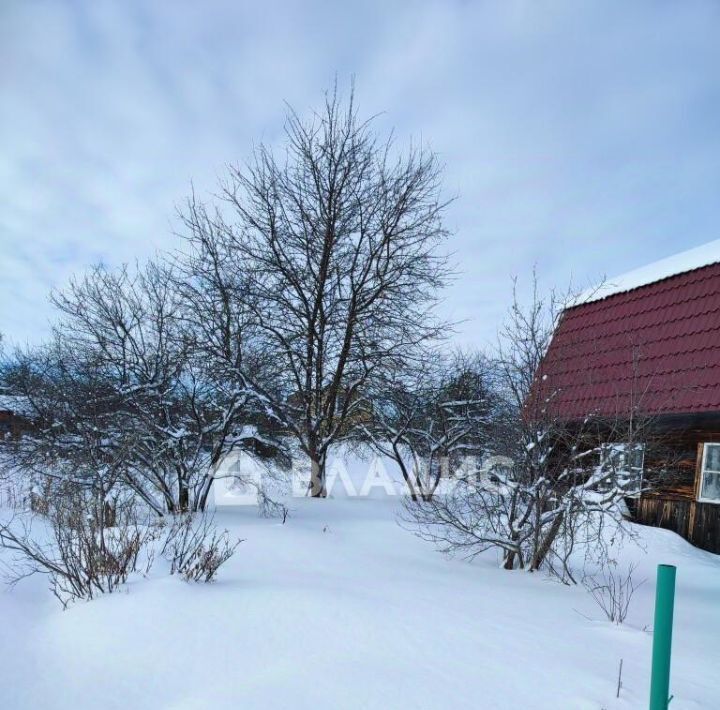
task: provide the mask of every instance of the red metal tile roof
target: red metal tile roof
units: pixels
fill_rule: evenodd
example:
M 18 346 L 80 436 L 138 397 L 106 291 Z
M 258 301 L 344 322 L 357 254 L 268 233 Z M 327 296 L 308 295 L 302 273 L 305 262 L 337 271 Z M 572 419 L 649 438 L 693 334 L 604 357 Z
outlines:
M 715 263 L 599 300 L 567 309 L 562 316 L 540 369 L 543 393 L 551 396 L 555 413 L 565 419 L 588 416 L 623 416 L 634 408 L 646 414 L 720 412 L 720 263 Z

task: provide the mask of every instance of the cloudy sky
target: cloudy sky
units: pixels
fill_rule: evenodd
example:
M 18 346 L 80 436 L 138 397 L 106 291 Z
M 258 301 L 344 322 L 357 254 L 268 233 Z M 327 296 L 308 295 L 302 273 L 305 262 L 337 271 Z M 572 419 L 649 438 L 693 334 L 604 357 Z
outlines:
M 587 283 L 720 237 L 720 4 L 714 0 L 598 2 L 526 0 L 409 2 L 191 2 L 1 0 L 0 11 L 0 331 L 14 343 L 42 338 L 52 317 L 46 294 L 92 263 L 121 264 L 178 246 L 174 209 L 188 193 L 191 179 L 200 194 L 211 193 L 226 163 L 243 160 L 259 140 L 274 143 L 281 139 L 284 100 L 303 112 L 316 105 L 336 74 L 342 86 L 354 74 L 362 113 L 383 112 L 378 129 L 395 128 L 399 140 L 423 139 L 446 163 L 445 189 L 458 197 L 447 216 L 461 277 L 448 293 L 447 314 L 464 320 L 458 338 L 480 344 L 492 337 L 507 307 L 513 274 L 526 283 L 535 263 L 544 286 Z

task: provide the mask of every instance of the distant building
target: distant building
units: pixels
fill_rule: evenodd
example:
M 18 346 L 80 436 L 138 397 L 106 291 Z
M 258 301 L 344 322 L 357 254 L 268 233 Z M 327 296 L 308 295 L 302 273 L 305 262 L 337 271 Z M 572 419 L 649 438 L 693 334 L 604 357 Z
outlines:
M 14 396 L 0 392 L 0 438 L 19 435 L 22 430 L 27 427 L 28 423 L 27 412 L 28 408 L 27 401 L 24 397 Z
M 631 453 L 632 464 L 647 471 L 644 494 L 627 502 L 638 522 L 672 529 L 702 548 L 720 553 L 720 240 L 631 273 L 583 298 L 563 312 L 541 367 L 544 386 L 553 391 L 552 406 L 557 415 L 570 421 L 593 417 L 601 418 L 646 417 L 654 440 L 663 442 L 661 447 L 637 447 Z

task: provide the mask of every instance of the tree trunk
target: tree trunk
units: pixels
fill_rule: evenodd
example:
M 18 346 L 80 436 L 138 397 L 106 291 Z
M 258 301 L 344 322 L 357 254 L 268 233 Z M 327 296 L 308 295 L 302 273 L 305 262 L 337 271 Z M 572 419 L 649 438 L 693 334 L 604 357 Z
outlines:
M 181 481 L 179 491 L 179 501 L 178 499 L 179 507 L 179 512 L 184 513 L 189 512 L 189 490 L 187 486 L 184 481 Z
M 316 455 L 311 457 L 311 473 L 309 489 L 310 496 L 314 498 L 327 498 L 325 470 L 326 461 L 325 456 Z
M 392 442 L 394 458 L 400 469 L 408 488 L 411 500 L 416 503 L 419 499 L 409 473 L 396 443 Z
M 207 506 L 207 502 L 214 482 L 214 478 L 212 475 L 206 474 L 200 493 L 195 503 L 196 510 L 200 512 L 204 512 Z
M 102 504 L 103 505 L 102 516 L 102 527 L 106 528 L 110 528 L 115 527 L 116 523 L 116 509 L 109 501 L 105 500 Z
M 538 570 L 544 561 L 552 546 L 561 528 L 564 518 L 563 512 L 560 512 L 553 521 L 548 531 L 542 539 L 536 549 L 530 565 L 530 570 L 534 571 Z
M 507 570 L 512 570 L 516 568 L 516 563 L 518 568 L 522 569 L 524 566 L 524 562 L 520 546 L 516 549 L 506 549 L 504 553 L 504 563 L 503 568 Z M 517 532 L 513 532 L 511 536 L 512 541 L 517 542 L 519 536 L 518 536 Z

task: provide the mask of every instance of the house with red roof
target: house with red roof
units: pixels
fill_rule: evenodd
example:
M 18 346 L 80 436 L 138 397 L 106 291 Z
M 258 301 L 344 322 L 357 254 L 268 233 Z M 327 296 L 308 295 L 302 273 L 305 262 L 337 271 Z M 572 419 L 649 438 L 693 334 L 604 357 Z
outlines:
M 640 416 L 651 424 L 653 443 L 630 452 L 635 466 L 645 469 L 643 493 L 627 502 L 637 521 L 674 530 L 696 545 L 720 553 L 720 239 L 620 277 L 583 296 L 563 311 L 541 366 L 543 389 L 552 391 L 552 405 L 555 415 L 570 422 L 594 417 L 607 420 Z

